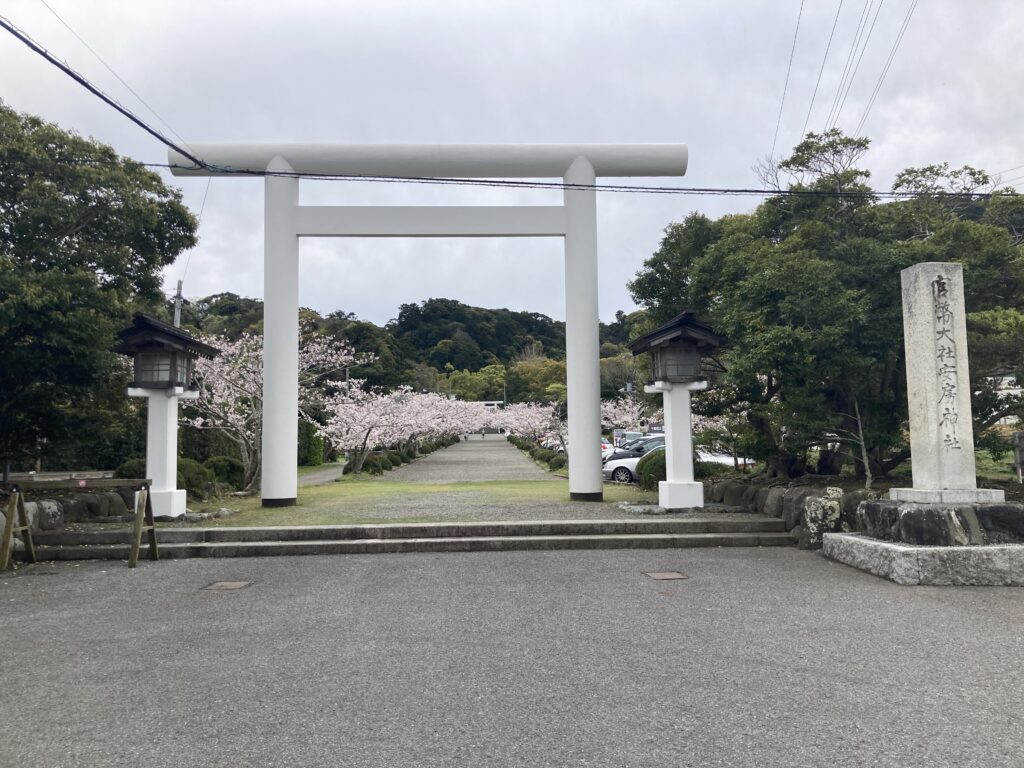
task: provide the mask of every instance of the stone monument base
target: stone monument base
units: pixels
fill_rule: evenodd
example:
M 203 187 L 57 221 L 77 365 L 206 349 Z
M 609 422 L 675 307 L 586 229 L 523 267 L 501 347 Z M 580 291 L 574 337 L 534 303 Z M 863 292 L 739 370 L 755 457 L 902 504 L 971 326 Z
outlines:
M 1005 500 L 1004 491 L 995 489 L 949 489 L 931 490 L 912 488 L 894 488 L 889 491 L 889 499 L 896 501 L 935 504 L 992 503 L 999 503 Z
M 829 558 L 904 585 L 933 585 L 1024 586 L 1024 503 L 923 503 L 890 499 L 861 501 L 857 509 L 857 517 L 865 532 L 856 534 L 826 533 L 823 537 L 823 554 Z
M 704 507 L 704 488 L 701 482 L 660 481 L 659 486 L 659 506 L 667 510 L 682 510 Z
M 1024 505 L 1017 503 L 940 503 L 922 503 L 890 499 L 864 501 L 858 507 L 857 514 L 867 536 L 878 540 L 918 545 L 943 546 L 960 546 L 1017 543 L 1024 543 Z
M 1014 544 L 983 546 L 918 546 L 873 539 L 863 534 L 839 533 L 826 533 L 823 537 L 823 554 L 828 558 L 890 580 L 901 585 L 966 586 L 1024 586 L 1024 544 Z

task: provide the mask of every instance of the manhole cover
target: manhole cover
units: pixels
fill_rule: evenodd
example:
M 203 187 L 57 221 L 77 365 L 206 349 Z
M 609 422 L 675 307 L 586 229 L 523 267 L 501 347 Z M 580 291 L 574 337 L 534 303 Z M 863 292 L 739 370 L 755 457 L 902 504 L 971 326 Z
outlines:
M 226 591 L 242 589 L 252 584 L 252 581 L 220 581 L 218 582 L 214 582 L 203 588 L 204 590 L 219 591 Z
M 648 572 L 644 574 L 655 580 L 674 580 L 687 579 L 687 576 L 679 572 L 671 571 L 667 572 Z

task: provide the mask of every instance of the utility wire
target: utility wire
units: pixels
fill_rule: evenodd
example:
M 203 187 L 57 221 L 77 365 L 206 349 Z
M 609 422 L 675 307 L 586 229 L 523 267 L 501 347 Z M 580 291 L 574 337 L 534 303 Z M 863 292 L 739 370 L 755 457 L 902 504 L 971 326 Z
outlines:
M 848 80 L 846 90 L 844 94 L 833 119 L 832 128 L 837 125 L 853 84 L 863 58 L 866 51 L 880 12 L 885 0 L 879 0 L 871 25 L 863 41 L 860 52 L 853 70 Z
M 865 123 L 879 93 L 908 27 L 919 0 L 912 0 L 910 4 L 902 25 L 891 49 L 885 64 L 854 134 L 859 135 Z
M 872 5 L 874 0 L 865 0 L 855 32 L 854 38 L 847 56 L 837 89 L 825 121 L 825 131 L 829 128 L 832 123 L 833 116 L 838 106 L 855 55 Z
M 826 47 L 822 62 L 817 78 L 808 109 L 804 124 L 801 131 L 801 142 L 807 133 L 807 128 L 824 69 L 825 68 L 833 38 L 844 2 L 844 0 L 839 0 L 839 2 L 834 21 Z
M 191 166 L 163 163 L 145 163 L 132 160 L 126 161 L 147 168 L 194 170 L 204 169 L 216 174 L 256 177 L 280 177 L 313 180 L 345 181 L 528 189 L 575 190 L 671 195 L 760 196 L 764 195 L 821 198 L 870 199 L 909 199 L 919 196 L 914 192 L 850 191 L 838 192 L 826 190 L 693 187 L 672 187 L 614 184 L 593 184 L 495 179 L 368 175 L 271 171 L 264 169 L 232 168 L 212 165 L 187 152 L 94 86 L 68 66 L 59 61 L 19 30 L 4 17 L 0 16 L 0 26 L 95 95 L 164 144 L 192 162 Z M 985 199 L 1004 196 L 1019 196 L 1019 193 L 994 192 L 948 195 L 960 198 Z M 116 164 L 115 161 L 97 160 L 90 164 Z M 203 201 L 204 208 L 209 188 L 209 181 Z
M 773 139 L 771 151 L 769 157 L 770 162 L 773 160 L 780 128 L 784 105 L 793 62 L 795 53 L 804 4 L 804 0 L 801 0 L 791 50 L 778 117 Z
M 100 56 L 45 0 L 39 0 L 50 12 L 107 70 L 112 75 L 166 128 L 172 134 L 184 145 L 188 146 L 187 142 L 122 78 Z
M 108 96 L 71 68 L 66 64 L 58 60 L 45 49 L 34 41 L 4 17 L 0 15 L 0 27 L 5 29 L 29 48 L 66 74 L 96 96 L 140 127 L 148 133 L 192 162 L 197 169 L 208 166 L 188 151 L 175 144 L 151 127 L 114 99 Z
M 199 212 L 197 218 L 196 231 L 200 228 L 205 207 L 213 176 L 208 176 L 206 185 Z M 190 263 L 191 257 L 195 249 L 191 248 L 188 253 L 181 278 L 179 284 L 183 283 L 186 277 Z

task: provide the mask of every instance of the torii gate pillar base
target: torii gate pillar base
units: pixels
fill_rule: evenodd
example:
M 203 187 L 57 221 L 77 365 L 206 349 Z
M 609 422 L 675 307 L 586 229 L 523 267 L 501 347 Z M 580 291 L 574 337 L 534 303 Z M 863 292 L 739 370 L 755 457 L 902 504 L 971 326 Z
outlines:
M 296 498 L 263 498 L 261 502 L 263 507 L 270 508 L 294 506 L 298 503 Z

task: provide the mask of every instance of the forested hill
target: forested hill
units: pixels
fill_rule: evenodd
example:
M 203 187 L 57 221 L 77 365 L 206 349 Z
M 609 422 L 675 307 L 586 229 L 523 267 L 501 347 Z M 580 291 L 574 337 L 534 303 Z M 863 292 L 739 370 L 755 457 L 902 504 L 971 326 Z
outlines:
M 507 366 L 522 358 L 565 359 L 565 323 L 538 313 L 474 307 L 449 299 L 432 298 L 418 304 L 404 304 L 399 307 L 398 317 L 382 327 L 340 310 L 323 316 L 313 310 L 301 309 L 304 328 L 315 328 L 328 335 L 347 339 L 358 351 L 376 354 L 379 359 L 372 369 L 364 372 L 373 383 L 391 386 L 401 383 L 414 383 L 417 368 L 431 368 L 437 371 L 476 371 L 493 364 Z M 262 332 L 263 301 L 223 293 L 188 302 L 182 309 L 182 324 L 197 331 L 235 338 L 245 332 Z M 615 323 L 600 325 L 601 344 L 624 345 L 627 340 L 625 314 L 619 312 Z

